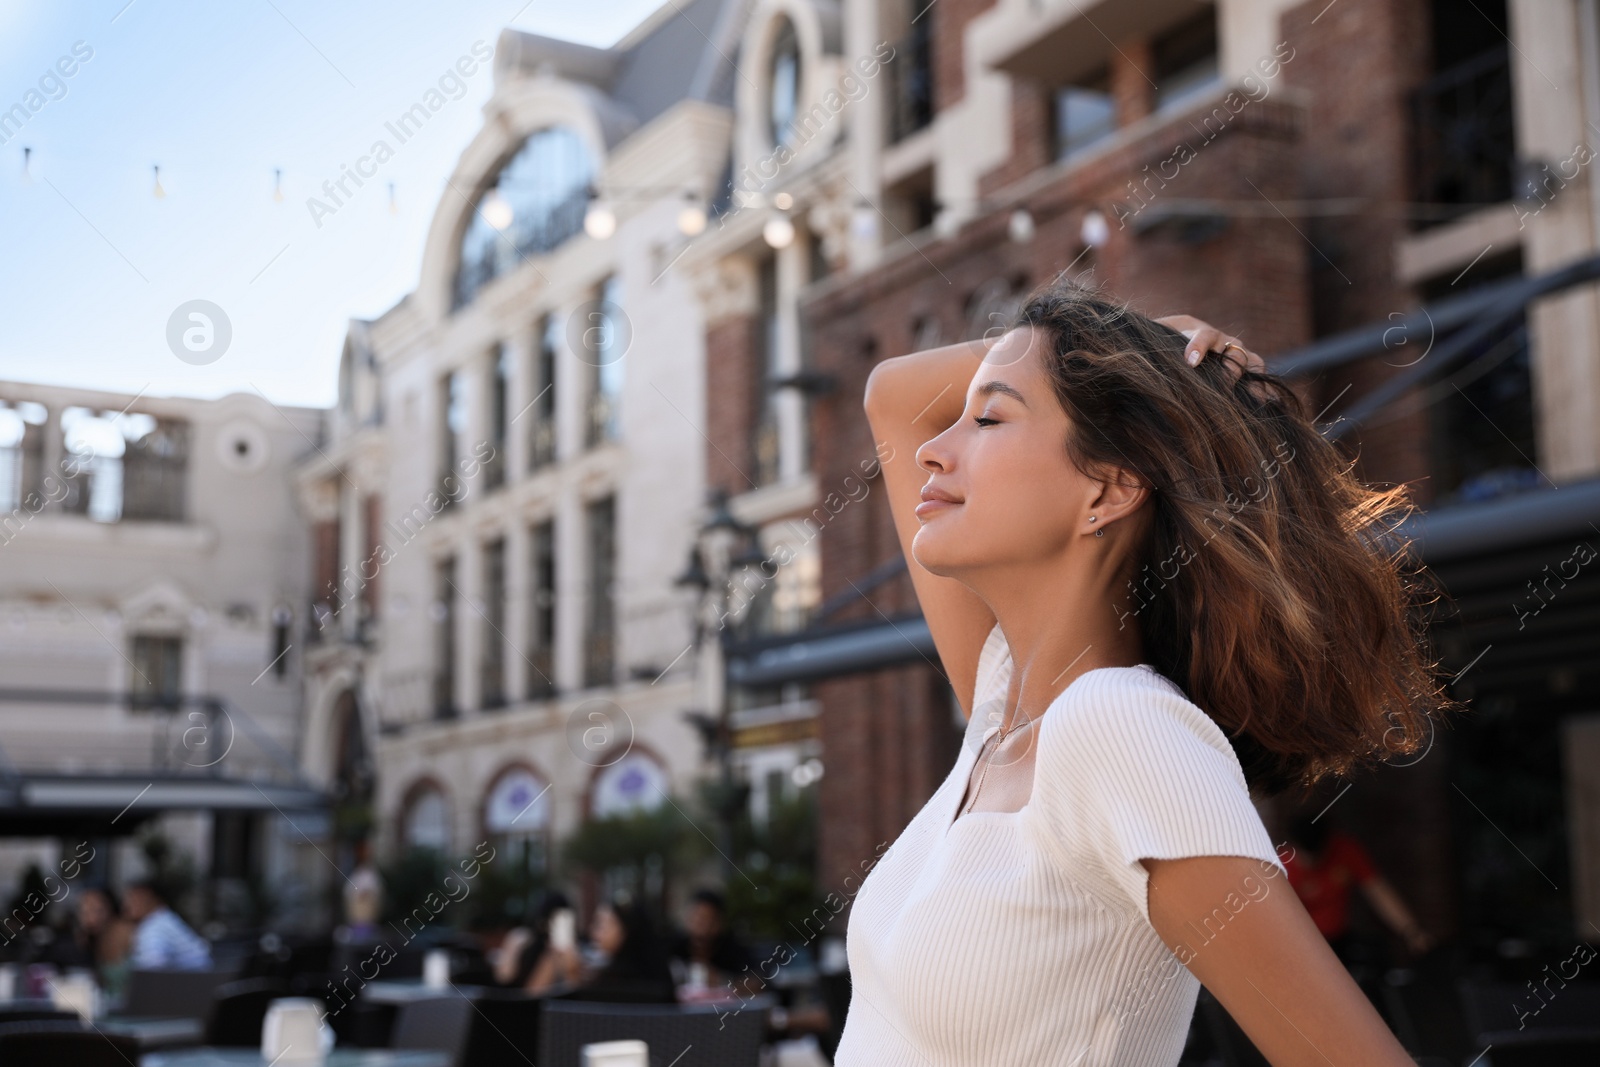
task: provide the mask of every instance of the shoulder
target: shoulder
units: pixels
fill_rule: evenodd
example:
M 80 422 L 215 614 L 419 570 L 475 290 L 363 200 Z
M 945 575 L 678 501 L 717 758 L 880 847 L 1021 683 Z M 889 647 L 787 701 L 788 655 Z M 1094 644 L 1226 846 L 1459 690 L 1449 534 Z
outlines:
M 1059 698 L 1052 714 L 1059 713 L 1058 730 L 1081 751 L 1095 752 L 1128 765 L 1158 767 L 1162 763 L 1177 760 L 1201 763 L 1235 780 L 1241 789 L 1247 784 L 1235 750 L 1222 729 L 1172 681 L 1148 665 L 1094 669 L 1077 678 Z

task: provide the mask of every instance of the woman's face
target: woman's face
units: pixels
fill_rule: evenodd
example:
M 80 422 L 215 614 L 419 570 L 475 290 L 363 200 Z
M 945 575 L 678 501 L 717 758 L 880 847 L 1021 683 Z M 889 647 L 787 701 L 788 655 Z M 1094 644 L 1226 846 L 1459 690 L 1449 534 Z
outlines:
M 600 907 L 596 912 L 592 923 L 591 936 L 598 947 L 609 955 L 613 955 L 621 948 L 626 936 L 625 928 L 615 911 L 609 907 Z
M 78 915 L 81 926 L 87 931 L 98 931 L 105 925 L 110 916 L 109 904 L 104 895 L 96 891 L 90 890 L 81 894 L 78 901 Z
M 1065 446 L 1071 424 L 1055 396 L 1041 357 L 1047 348 L 1043 335 L 1028 326 L 1008 332 L 991 348 L 968 388 L 964 412 L 956 423 L 917 449 L 917 462 L 929 475 L 917 513 L 921 525 L 913 540 L 913 556 L 932 573 L 956 578 L 974 569 L 1015 564 L 1024 567 L 1056 558 L 1083 533 L 1087 505 L 1099 486 L 1071 463 Z

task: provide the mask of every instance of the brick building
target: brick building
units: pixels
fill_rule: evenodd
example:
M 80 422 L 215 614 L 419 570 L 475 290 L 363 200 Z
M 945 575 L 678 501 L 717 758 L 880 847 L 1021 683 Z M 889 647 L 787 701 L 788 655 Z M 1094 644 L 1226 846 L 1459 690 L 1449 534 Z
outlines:
M 1561 939 L 1600 914 L 1600 828 L 1591 760 L 1596 708 L 1582 696 L 1598 649 L 1592 617 L 1600 580 L 1571 578 L 1535 632 L 1502 607 L 1600 523 L 1600 353 L 1592 285 L 1533 291 L 1534 278 L 1593 256 L 1600 243 L 1594 187 L 1577 161 L 1600 119 L 1600 36 L 1591 4 L 1512 1 L 1463 8 L 1427 0 L 1222 0 L 1214 5 L 1147 0 L 1082 5 L 993 0 L 821 5 L 773 0 L 755 6 L 743 46 L 726 214 L 685 258 L 707 307 L 708 483 L 728 490 L 733 513 L 764 530 L 808 528 L 821 582 L 790 627 L 742 632 L 727 644 L 729 678 L 747 702 L 808 701 L 821 745 L 821 888 L 835 891 L 903 827 L 947 772 L 958 745 L 961 714 L 940 672 L 870 466 L 875 452 L 860 405 L 865 379 L 878 359 L 979 334 L 1003 321 L 1026 291 L 1064 269 L 1090 277 L 1147 313 L 1192 312 L 1240 336 L 1296 381 L 1371 482 L 1409 484 L 1425 509 L 1419 543 L 1455 598 L 1435 630 L 1442 657 L 1475 710 L 1438 744 L 1439 756 L 1360 778 L 1337 810 L 1436 934 Z M 851 105 L 804 137 L 784 139 L 794 114 L 817 116 L 824 83 L 841 86 Z M 1506 745 L 1502 719 L 1513 714 L 1526 730 Z M 795 51 L 799 91 L 787 80 L 784 48 Z M 858 99 L 841 79 L 854 70 L 868 86 Z M 858 64 L 893 49 L 870 77 Z M 1534 857 L 1524 869 L 1503 841 Z M 1288 812 L 1264 811 L 1275 831 Z

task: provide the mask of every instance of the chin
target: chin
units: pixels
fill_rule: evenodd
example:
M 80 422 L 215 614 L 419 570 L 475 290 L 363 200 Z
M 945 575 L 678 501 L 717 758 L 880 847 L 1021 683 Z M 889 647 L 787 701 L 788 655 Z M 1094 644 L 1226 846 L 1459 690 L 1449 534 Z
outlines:
M 911 554 L 917 563 L 930 573 L 943 577 L 953 577 L 966 561 L 961 559 L 958 553 L 950 550 L 961 541 L 959 537 L 950 537 L 948 531 L 936 529 L 937 519 L 935 524 L 922 527 L 914 536 L 911 546 Z

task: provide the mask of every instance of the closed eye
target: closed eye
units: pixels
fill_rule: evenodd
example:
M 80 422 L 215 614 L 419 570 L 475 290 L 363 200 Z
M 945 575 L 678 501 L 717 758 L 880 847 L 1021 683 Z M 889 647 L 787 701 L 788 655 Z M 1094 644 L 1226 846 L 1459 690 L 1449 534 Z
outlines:
M 988 426 L 998 424 L 1000 420 L 980 416 L 974 417 L 974 421 L 981 426 Z

